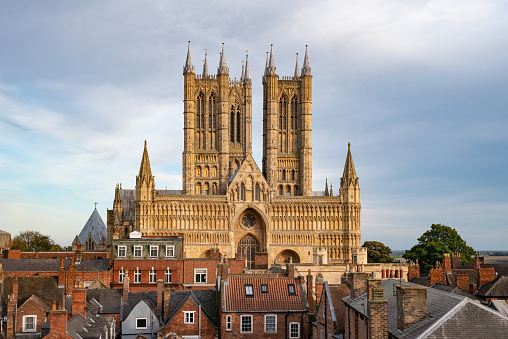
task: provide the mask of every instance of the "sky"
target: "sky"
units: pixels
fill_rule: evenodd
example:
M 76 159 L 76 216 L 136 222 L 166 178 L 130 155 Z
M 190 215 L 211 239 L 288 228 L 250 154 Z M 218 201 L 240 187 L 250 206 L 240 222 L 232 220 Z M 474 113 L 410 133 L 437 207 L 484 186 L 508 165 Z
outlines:
M 253 98 L 253 156 L 260 167 L 262 154 L 262 77 L 267 52 L 272 44 L 278 76 L 293 76 L 297 52 L 302 66 L 306 44 L 313 76 L 313 190 L 323 190 L 326 177 L 337 195 L 349 141 L 361 189 L 362 215 L 362 241 L 380 241 L 395 250 L 409 249 L 434 222 L 454 227 L 466 242 L 476 250 L 507 250 L 508 222 L 508 4 L 504 1 L 441 0 L 437 1 L 375 0 L 341 1 L 145 1 L 123 0 L 99 1 L 20 1 L 0 2 L 0 228 L 15 236 L 19 231 L 31 229 L 50 235 L 59 245 L 70 245 L 96 206 L 104 221 L 113 204 L 115 184 L 122 183 L 123 188 L 134 188 L 145 139 L 157 188 L 181 189 L 183 138 L 183 69 L 189 40 L 196 72 L 201 72 L 206 48 L 210 72 L 215 72 L 223 42 L 231 78 L 240 78 L 242 62 L 248 49 Z

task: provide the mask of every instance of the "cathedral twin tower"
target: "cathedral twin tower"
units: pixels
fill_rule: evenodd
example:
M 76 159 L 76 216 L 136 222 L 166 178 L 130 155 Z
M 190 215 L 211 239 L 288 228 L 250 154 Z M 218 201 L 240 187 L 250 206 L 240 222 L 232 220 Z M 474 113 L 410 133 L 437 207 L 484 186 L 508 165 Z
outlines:
M 263 148 L 262 171 L 252 157 L 252 86 L 247 55 L 240 79 L 230 80 L 223 44 L 217 74 L 209 74 L 206 54 L 202 74 L 196 74 L 189 43 L 186 62 L 183 69 L 184 83 L 184 121 L 183 190 L 156 190 L 150 166 L 146 142 L 135 190 L 124 189 L 117 185 L 113 210 L 108 211 L 108 238 L 125 237 L 132 231 L 138 231 L 147 236 L 168 236 L 183 235 L 187 257 L 208 257 L 212 248 L 229 257 L 241 252 L 246 256 L 249 268 L 253 267 L 255 254 L 267 256 L 268 262 L 281 262 L 289 260 L 305 263 L 348 262 L 354 249 L 360 247 L 360 190 L 350 150 L 348 149 L 339 195 L 335 196 L 326 187 L 324 192 L 312 192 L 312 149 L 311 142 L 312 92 L 312 78 L 307 48 L 301 70 L 296 59 L 294 76 L 278 77 L 272 48 L 267 58 L 263 79 Z

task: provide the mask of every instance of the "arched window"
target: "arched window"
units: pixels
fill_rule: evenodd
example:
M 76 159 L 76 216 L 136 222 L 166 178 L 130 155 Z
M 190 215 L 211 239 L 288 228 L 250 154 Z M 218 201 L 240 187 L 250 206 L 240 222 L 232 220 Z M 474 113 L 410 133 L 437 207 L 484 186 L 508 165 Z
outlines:
M 236 111 L 237 119 L 236 118 L 237 125 L 236 136 L 236 140 L 239 144 L 241 141 L 241 123 L 240 112 L 240 108 L 241 107 L 237 106 L 237 113 Z
M 209 102 L 208 112 L 209 138 L 208 136 L 209 142 L 209 147 L 212 149 L 216 149 L 215 131 L 217 123 L 216 118 L 217 114 L 216 113 L 216 103 L 214 94 L 213 93 L 210 95 Z
M 291 187 L 292 186 L 288 185 L 286 187 L 286 196 L 291 196 Z
M 260 188 L 258 183 L 256 183 L 255 188 L 255 200 L 258 201 L 260 200 Z
M 198 182 L 196 185 L 195 190 L 196 188 L 196 190 L 195 194 L 198 195 L 202 194 L 201 193 L 201 184 Z
M 299 195 L 299 187 L 300 186 L 296 185 L 294 187 L 294 194 L 295 196 Z
M 297 130 L 297 100 L 296 96 L 293 96 L 291 100 L 291 130 Z
M 218 184 L 214 183 L 212 185 L 212 194 L 215 195 L 217 194 L 217 185 Z
M 247 260 L 247 268 L 251 270 L 254 266 L 255 253 L 259 253 L 260 249 L 259 245 L 256 239 L 252 235 L 248 234 L 242 238 L 239 242 L 237 248 L 237 253 L 241 253 Z
M 205 143 L 203 137 L 203 131 L 205 126 L 204 123 L 204 118 L 205 110 L 203 94 L 201 93 L 200 93 L 197 98 L 196 103 L 196 126 L 198 137 L 198 148 L 200 149 L 204 149 L 205 145 Z
M 240 200 L 243 201 L 245 200 L 245 187 L 244 183 L 242 183 L 240 189 Z
M 279 196 L 282 196 L 283 194 L 283 186 L 281 185 L 280 184 L 278 190 Z
M 213 167 L 212 172 L 212 177 L 216 177 L 217 175 L 217 167 Z
M 210 184 L 206 183 L 204 185 L 204 195 L 209 195 L 209 185 Z
M 235 113 L 234 106 L 231 106 L 230 117 L 230 140 L 233 144 L 235 141 Z
M 210 176 L 209 175 L 209 167 L 207 166 L 205 166 L 204 175 L 206 177 Z
M 197 177 L 201 177 L 201 168 L 199 165 L 196 170 L 196 175 Z

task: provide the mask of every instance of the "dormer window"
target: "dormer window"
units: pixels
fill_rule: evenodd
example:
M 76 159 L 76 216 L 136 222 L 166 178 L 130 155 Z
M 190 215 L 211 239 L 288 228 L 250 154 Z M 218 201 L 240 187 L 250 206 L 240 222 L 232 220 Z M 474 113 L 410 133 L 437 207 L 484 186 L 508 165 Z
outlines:
M 118 246 L 118 250 L 117 255 L 118 258 L 125 258 L 126 256 L 126 246 Z
M 245 287 L 245 296 L 248 297 L 254 297 L 253 289 L 253 285 L 251 284 L 246 284 Z
M 155 245 L 155 246 L 153 245 L 151 246 L 150 247 L 150 257 L 153 258 L 157 258 L 158 256 L 158 251 L 159 247 Z
M 267 284 L 262 284 L 261 287 L 261 292 L 264 293 L 268 293 L 268 288 Z
M 288 284 L 288 291 L 289 295 L 295 295 L 296 293 L 295 289 L 295 285 L 293 284 Z
M 134 246 L 134 257 L 137 258 L 141 258 L 142 256 L 142 246 Z

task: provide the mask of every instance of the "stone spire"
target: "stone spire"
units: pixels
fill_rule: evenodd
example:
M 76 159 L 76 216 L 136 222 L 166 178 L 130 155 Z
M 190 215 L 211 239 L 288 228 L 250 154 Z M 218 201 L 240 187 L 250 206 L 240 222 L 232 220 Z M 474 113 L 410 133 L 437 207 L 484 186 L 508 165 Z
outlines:
M 311 75 L 311 70 L 309 62 L 307 47 L 309 45 L 306 45 L 306 49 L 305 53 L 304 62 L 302 70 L 302 75 L 304 76 Z
M 351 180 L 358 179 L 356 173 L 354 165 L 350 148 L 350 143 L 348 143 L 348 151 L 345 165 L 342 179 L 341 180 L 341 186 L 343 185 L 342 181 L 348 180 L 346 181 L 350 182 Z
M 138 176 L 136 178 L 136 201 L 145 200 L 151 200 L 154 194 L 155 187 L 154 178 L 152 175 L 150 163 L 147 148 L 147 144 L 145 139 L 144 149 L 141 163 Z
M 243 63 L 242 65 L 242 68 L 240 80 L 241 81 L 243 82 L 245 74 L 244 67 Z
M 273 49 L 273 44 L 271 44 L 271 48 L 270 52 L 269 61 L 267 65 L 266 71 L 266 75 L 276 75 L 276 69 L 274 60 Z
M 191 53 L 190 46 L 190 42 L 189 40 L 188 47 L 188 51 L 186 61 L 186 63 L 183 69 L 183 74 L 191 73 L 195 73 L 195 69 L 193 64 L 192 63 Z
M 299 79 L 301 75 L 298 61 L 298 53 L 296 53 L 296 62 L 294 74 L 294 78 L 295 80 Z
M 325 196 L 329 196 L 329 192 L 328 187 L 327 179 L 326 177 L 325 186 Z
M 140 179 L 146 176 L 147 177 L 151 178 L 152 176 L 151 168 L 147 149 L 147 143 L 145 139 L 144 148 L 142 159 L 138 176 Z
M 205 51 L 205 56 L 203 68 L 203 77 L 209 76 L 208 75 L 208 69 L 207 58 L 207 54 Z
M 333 196 L 333 186 L 334 185 L 330 184 L 330 192 L 329 196 Z
M 115 190 L 115 197 L 113 207 L 114 214 L 115 220 L 115 225 L 119 225 L 118 224 L 123 221 L 123 202 L 121 196 L 121 184 L 117 184 Z
M 349 203 L 347 202 L 360 203 L 360 195 L 359 178 L 357 177 L 350 148 L 350 143 L 348 143 L 348 151 L 345 165 L 343 175 L 340 182 L 340 194 L 344 202 Z
M 243 80 L 244 83 L 246 83 L 250 84 L 251 82 L 249 66 L 248 61 L 248 54 L 246 55 L 245 68 L 245 72 Z
M 217 73 L 220 74 L 229 74 L 229 69 L 227 65 L 226 60 L 224 48 L 224 43 L 222 43 L 222 51 L 220 55 L 219 67 L 218 68 Z
M 264 74 L 263 78 L 266 77 L 268 71 L 269 57 L 269 52 L 266 52 L 266 62 L 265 67 Z

